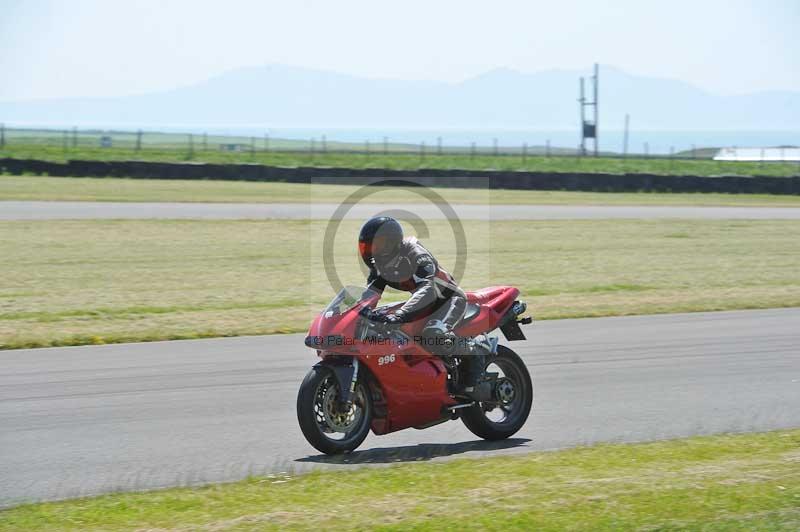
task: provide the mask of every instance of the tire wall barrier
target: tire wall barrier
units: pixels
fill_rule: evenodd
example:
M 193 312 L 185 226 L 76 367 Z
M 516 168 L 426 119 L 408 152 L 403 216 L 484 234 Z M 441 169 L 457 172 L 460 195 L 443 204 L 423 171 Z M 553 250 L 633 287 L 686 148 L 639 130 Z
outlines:
M 479 170 L 434 170 L 430 169 L 406 170 L 309 167 L 285 167 L 244 164 L 172 163 L 133 161 L 108 161 L 70 160 L 65 163 L 26 159 L 0 158 L 0 173 L 15 175 L 30 174 L 69 177 L 110 177 L 201 180 L 206 179 L 244 181 L 347 184 L 360 185 L 372 183 L 378 179 L 409 179 L 422 186 L 465 188 L 489 188 L 524 190 L 558 190 L 612 192 L 702 192 L 800 195 L 800 176 L 788 177 L 758 176 L 751 177 L 735 176 L 704 177 L 677 175 L 527 172 Z

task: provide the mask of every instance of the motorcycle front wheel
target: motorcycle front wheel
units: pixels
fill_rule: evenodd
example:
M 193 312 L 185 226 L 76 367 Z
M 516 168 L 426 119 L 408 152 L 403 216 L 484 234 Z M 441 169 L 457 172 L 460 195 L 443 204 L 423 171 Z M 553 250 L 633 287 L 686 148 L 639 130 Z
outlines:
M 310 444 L 324 454 L 342 454 L 356 449 L 364 440 L 368 434 L 371 425 L 372 409 L 371 398 L 366 385 L 360 380 L 357 384 L 349 405 L 341 404 L 341 392 L 333 370 L 323 365 L 313 367 L 302 382 L 297 399 L 297 417 L 302 433 Z
M 466 427 L 475 435 L 488 440 L 499 440 L 508 438 L 521 429 L 528 417 L 532 406 L 533 388 L 531 377 L 522 359 L 513 350 L 499 345 L 497 355 L 487 361 L 486 371 L 498 374 L 492 401 L 481 403 L 461 410 L 461 418 Z

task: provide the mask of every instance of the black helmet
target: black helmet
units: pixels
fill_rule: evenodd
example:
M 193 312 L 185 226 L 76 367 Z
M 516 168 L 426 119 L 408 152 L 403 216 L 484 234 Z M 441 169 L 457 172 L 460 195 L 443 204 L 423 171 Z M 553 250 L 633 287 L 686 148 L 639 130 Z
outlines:
M 362 227 L 359 236 L 359 252 L 362 259 L 368 266 L 372 257 L 383 258 L 391 256 L 396 251 L 403 239 L 403 233 L 402 228 L 396 220 L 390 217 L 376 217 L 367 221 Z

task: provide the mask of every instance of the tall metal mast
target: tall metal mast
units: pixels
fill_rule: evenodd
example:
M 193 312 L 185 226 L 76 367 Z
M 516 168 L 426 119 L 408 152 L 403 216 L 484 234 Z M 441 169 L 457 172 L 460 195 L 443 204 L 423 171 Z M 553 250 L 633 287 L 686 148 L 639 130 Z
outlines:
M 580 76 L 579 85 L 579 103 L 580 115 L 581 131 L 580 154 L 585 156 L 586 152 L 586 132 L 585 109 L 586 102 L 584 92 L 584 78 Z
M 586 139 L 593 139 L 594 157 L 598 156 L 598 122 L 599 118 L 598 105 L 599 73 L 598 64 L 594 64 L 594 73 L 592 77 L 593 90 L 593 101 L 587 101 L 584 88 L 584 78 L 580 77 L 580 95 L 579 99 L 581 127 L 581 143 L 580 148 L 582 156 L 586 154 Z M 593 106 L 593 121 L 587 121 L 585 111 L 586 106 Z
M 593 96 L 594 100 L 593 102 L 594 112 L 594 156 L 598 157 L 598 139 L 599 119 L 598 108 L 599 110 L 598 101 L 599 79 L 599 71 L 598 64 L 594 63 L 594 70 L 593 82 L 594 92 Z

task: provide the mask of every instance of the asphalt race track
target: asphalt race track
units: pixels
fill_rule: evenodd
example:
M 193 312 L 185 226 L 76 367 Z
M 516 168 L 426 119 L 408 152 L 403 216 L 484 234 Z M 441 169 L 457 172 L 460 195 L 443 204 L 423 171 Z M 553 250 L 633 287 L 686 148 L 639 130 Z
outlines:
M 627 442 L 731 431 L 759 431 L 800 426 L 800 308 L 638 317 L 545 321 L 525 328 L 530 340 L 512 344 L 527 362 L 535 380 L 534 415 L 515 439 L 493 444 L 479 441 L 458 422 L 450 422 L 424 431 L 408 430 L 381 437 L 370 435 L 360 450 L 342 459 L 321 458 L 303 439 L 295 419 L 295 399 L 299 383 L 316 358 L 302 343 L 302 335 L 291 335 L 8 351 L 0 353 L 0 506 L 29 501 L 72 497 L 118 490 L 131 490 L 239 479 L 251 474 L 303 471 L 316 467 L 352 468 L 358 465 L 523 452 L 607 441 Z
M 424 219 L 443 219 L 455 216 L 461 219 L 488 220 L 616 219 L 779 219 L 800 220 L 800 208 L 786 207 L 703 207 L 681 206 L 583 206 L 561 205 L 487 205 L 453 204 L 451 214 L 424 200 L 418 204 L 355 204 L 340 218 L 362 220 L 388 210 L 409 210 Z M 330 219 L 341 205 L 331 203 L 309 204 L 274 203 L 251 204 L 235 203 L 144 203 L 29 201 L 0 201 L 0 220 L 97 219 Z

